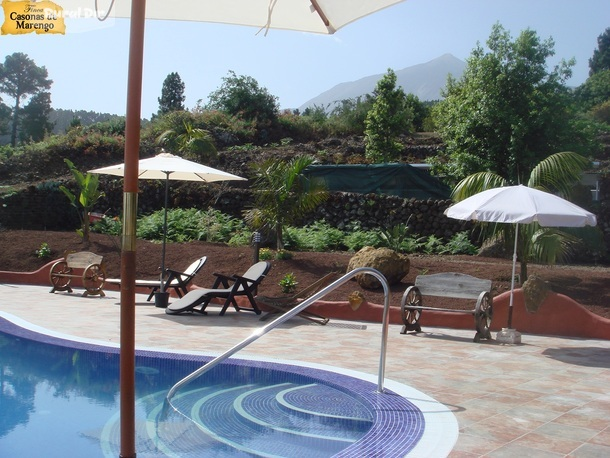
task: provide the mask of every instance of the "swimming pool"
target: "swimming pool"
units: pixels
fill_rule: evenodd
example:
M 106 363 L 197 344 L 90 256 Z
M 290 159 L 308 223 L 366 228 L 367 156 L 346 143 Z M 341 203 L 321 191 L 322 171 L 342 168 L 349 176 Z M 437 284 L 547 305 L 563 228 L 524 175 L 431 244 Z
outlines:
M 179 411 L 163 416 L 162 407 L 167 390 L 178 380 L 211 359 L 201 354 L 181 354 L 139 349 L 136 356 L 137 430 L 138 457 L 187 456 L 403 456 L 410 453 L 419 456 L 444 456 L 450 451 L 457 437 L 457 424 L 451 412 L 423 394 L 398 384 L 388 384 L 388 393 L 377 394 L 374 377 L 319 365 L 298 365 L 268 360 L 230 359 L 178 393 L 173 401 Z M 0 318 L 0 456 L 118 456 L 119 447 L 118 418 L 118 348 L 75 340 L 31 326 L 13 317 Z

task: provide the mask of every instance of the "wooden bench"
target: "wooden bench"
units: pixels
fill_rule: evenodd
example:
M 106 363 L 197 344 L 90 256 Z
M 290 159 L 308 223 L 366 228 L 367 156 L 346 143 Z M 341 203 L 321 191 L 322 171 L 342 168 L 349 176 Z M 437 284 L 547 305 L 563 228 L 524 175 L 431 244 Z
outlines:
M 460 313 L 468 313 L 474 316 L 476 332 L 473 342 L 478 342 L 482 339 L 491 339 L 490 329 L 493 311 L 493 299 L 490 293 L 492 280 L 481 279 L 460 273 L 441 273 L 430 275 L 421 275 L 417 276 L 414 286 L 408 287 L 402 297 L 401 306 L 401 314 L 404 325 L 401 331 L 401 335 L 409 331 L 421 332 L 420 320 L 423 310 L 431 310 Z M 476 303 L 473 309 L 467 308 L 449 308 L 429 307 L 423 306 L 423 296 L 431 296 L 464 299 L 476 299 Z
M 53 287 L 50 293 L 57 291 L 64 291 L 73 292 L 70 283 L 73 278 L 80 278 L 85 291 L 82 296 L 95 295 L 106 296 L 102 290 L 106 276 L 103 261 L 103 257 L 91 252 L 69 252 L 64 255 L 64 260 L 58 261 L 52 265 L 49 275 L 50 281 Z M 76 270 L 80 271 L 77 274 Z

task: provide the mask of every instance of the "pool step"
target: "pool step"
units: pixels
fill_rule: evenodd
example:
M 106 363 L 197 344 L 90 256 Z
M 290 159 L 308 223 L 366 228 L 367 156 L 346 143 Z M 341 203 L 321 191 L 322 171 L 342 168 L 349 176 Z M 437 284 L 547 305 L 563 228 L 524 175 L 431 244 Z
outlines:
M 137 416 L 146 418 L 137 422 L 138 452 L 151 457 L 199 457 L 204 450 L 206 457 L 301 457 L 328 457 L 339 452 L 362 437 L 372 424 L 372 414 L 364 405 L 350 395 L 326 385 L 310 384 L 281 383 L 269 386 L 250 384 L 227 386 L 223 384 L 210 387 L 200 387 L 178 392 L 171 402 L 177 410 L 164 408 L 165 391 L 152 394 L 140 400 L 137 405 Z M 106 456 L 117 456 L 118 416 L 109 422 L 105 436 L 108 440 L 104 448 Z
M 352 442 L 360 438 L 364 432 L 370 428 L 372 417 L 359 403 L 349 400 L 355 411 L 346 410 L 348 402 L 345 395 L 341 396 L 338 391 L 330 387 L 316 384 L 304 385 L 285 384 L 265 387 L 243 393 L 234 401 L 233 406 L 241 421 L 265 428 L 269 428 L 293 434 L 346 442 Z M 343 406 L 343 410 L 335 408 L 335 401 L 338 407 Z
M 357 416 L 350 414 L 338 415 L 315 411 L 315 405 L 320 399 L 313 397 L 307 410 L 298 405 L 292 406 L 286 399 L 286 394 L 304 389 L 314 394 L 316 386 L 320 391 L 317 395 L 327 399 L 339 399 L 347 397 L 343 393 L 327 386 L 311 385 L 300 386 L 292 383 L 284 383 L 265 387 L 251 385 L 232 387 L 202 397 L 194 403 L 191 412 L 191 417 L 203 431 L 234 448 L 267 456 L 329 456 L 343 449 L 360 438 L 372 423 L 372 417 L 362 416 L 366 409 L 357 401 L 352 399 Z M 301 404 L 305 405 L 306 393 L 302 398 Z M 342 400 L 343 404 L 348 404 L 347 398 Z

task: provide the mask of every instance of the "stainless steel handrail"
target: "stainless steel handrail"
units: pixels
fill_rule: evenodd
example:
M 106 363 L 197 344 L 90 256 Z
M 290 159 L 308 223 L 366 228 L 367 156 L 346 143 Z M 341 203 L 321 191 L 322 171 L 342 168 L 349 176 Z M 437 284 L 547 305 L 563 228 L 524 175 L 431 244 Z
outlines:
M 168 404 L 178 389 L 204 374 L 234 354 L 258 339 L 276 327 L 293 317 L 330 292 L 345 283 L 353 277 L 358 274 L 366 273 L 375 276 L 381 283 L 384 290 L 384 309 L 382 319 L 382 340 L 381 344 L 378 379 L 377 391 L 381 393 L 384 391 L 385 364 L 386 360 L 387 340 L 389 325 L 389 286 L 386 278 L 378 270 L 367 267 L 363 267 L 352 270 L 320 291 L 266 325 L 256 330 L 247 338 L 224 353 L 218 356 L 178 382 L 169 390 L 165 400 Z

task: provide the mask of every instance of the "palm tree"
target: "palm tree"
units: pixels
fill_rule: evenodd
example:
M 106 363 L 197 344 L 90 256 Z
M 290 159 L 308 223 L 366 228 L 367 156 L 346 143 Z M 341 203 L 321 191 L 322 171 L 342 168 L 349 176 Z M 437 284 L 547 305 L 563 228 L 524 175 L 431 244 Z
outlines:
M 556 228 L 541 227 L 536 223 L 520 226 L 517 244 L 517 254 L 520 264 L 520 275 L 521 283 L 528 279 L 527 265 L 530 260 L 545 264 L 551 265 L 567 259 L 576 245 L 582 242 L 581 238 Z M 590 162 L 582 156 L 573 152 L 561 152 L 549 156 L 536 165 L 529 175 L 527 186 L 558 195 L 569 200 L 573 192 L 575 184 L 579 182 L 583 171 L 587 168 Z M 465 178 L 458 183 L 453 191 L 452 196 L 455 201 L 460 201 L 485 190 L 514 184 L 498 174 L 488 171 L 473 174 Z M 482 230 L 482 238 L 498 237 L 506 241 L 515 239 L 514 225 L 500 224 L 478 223 Z
M 204 129 L 194 127 L 190 122 L 183 121 L 184 130 L 180 132 L 175 129 L 169 129 L 163 132 L 157 137 L 156 142 L 160 145 L 164 145 L 171 149 L 175 149 L 188 159 L 193 159 L 205 163 L 216 157 L 217 151 L 213 139 L 208 131 Z
M 284 249 L 283 228 L 314 209 L 326 199 L 328 195 L 322 182 L 316 180 L 312 181 L 306 180 L 302 174 L 305 168 L 313 163 L 313 158 L 306 156 L 299 156 L 287 162 L 275 159 L 270 159 L 260 164 L 254 164 L 255 179 L 252 184 L 255 198 L 255 207 L 245 213 L 245 220 L 255 227 L 268 227 L 275 231 L 277 250 Z

